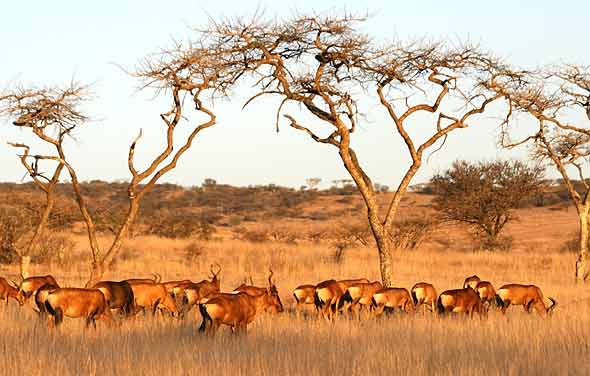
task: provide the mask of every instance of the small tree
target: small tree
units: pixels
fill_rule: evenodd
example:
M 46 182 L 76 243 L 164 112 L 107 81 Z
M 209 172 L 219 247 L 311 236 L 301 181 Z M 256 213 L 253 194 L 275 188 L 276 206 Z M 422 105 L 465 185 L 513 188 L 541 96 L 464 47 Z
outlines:
M 320 184 L 322 179 L 317 177 L 315 178 L 310 178 L 306 179 L 307 185 L 310 190 L 315 190 L 319 184 Z
M 519 161 L 500 161 L 472 163 L 465 161 L 455 161 L 450 169 L 441 174 L 435 175 L 431 180 L 431 184 L 436 196 L 433 202 L 436 209 L 440 211 L 444 219 L 465 223 L 478 232 L 485 235 L 487 240 L 486 244 L 495 244 L 499 235 L 506 224 L 515 219 L 514 209 L 520 207 L 531 197 L 542 191 L 544 184 L 543 176 L 544 170 L 541 166 L 530 167 Z
M 65 156 L 63 144 L 67 136 L 71 135 L 77 128 L 85 123 L 88 118 L 80 111 L 80 106 L 89 96 L 87 86 L 72 83 L 68 86 L 51 88 L 17 87 L 0 94 L 0 116 L 12 120 L 12 124 L 16 127 L 30 130 L 36 139 L 49 146 L 50 151 L 44 154 L 32 154 L 29 145 L 22 143 L 12 143 L 8 144 L 20 150 L 19 159 L 25 170 L 36 186 L 45 196 L 45 204 L 36 217 L 33 233 L 27 245 L 22 249 L 15 249 L 20 257 L 20 271 L 22 278 L 26 278 L 31 257 L 37 251 L 55 204 L 55 187 L 59 182 L 61 173 L 65 164 Z M 48 175 L 44 170 L 50 171 Z
M 514 137 L 516 122 L 506 121 L 502 123 L 501 144 L 507 148 L 514 148 L 522 145 L 529 146 L 534 159 L 551 163 L 561 176 L 579 217 L 579 252 L 575 267 L 575 277 L 578 282 L 590 279 L 589 241 L 590 235 L 590 185 L 588 181 L 590 157 L 590 66 L 565 65 L 560 67 L 541 70 L 536 72 L 514 72 L 513 76 L 519 79 L 495 85 L 492 89 L 508 98 L 511 108 L 511 119 L 519 115 L 519 124 L 527 124 L 526 120 L 532 120 L 532 125 L 527 128 L 520 126 L 516 133 L 525 137 Z M 575 183 L 576 176 L 580 184 Z

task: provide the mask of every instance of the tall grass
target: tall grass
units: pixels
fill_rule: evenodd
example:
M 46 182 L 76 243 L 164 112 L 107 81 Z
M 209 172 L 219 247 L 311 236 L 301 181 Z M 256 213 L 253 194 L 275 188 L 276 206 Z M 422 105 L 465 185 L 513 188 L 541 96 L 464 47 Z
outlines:
M 0 374 L 64 374 L 113 374 L 172 375 L 195 374 L 222 375 L 357 375 L 378 374 L 457 375 L 588 374 L 588 360 L 590 356 L 590 288 L 575 285 L 572 278 L 574 255 L 556 252 L 468 253 L 450 250 L 444 252 L 424 250 L 396 255 L 396 276 L 399 286 L 410 288 L 415 282 L 426 281 L 433 283 L 439 291 L 460 286 L 464 278 L 475 273 L 498 286 L 510 282 L 533 283 L 539 285 L 547 296 L 555 297 L 559 304 L 551 318 L 524 313 L 521 307 L 511 307 L 505 317 L 494 311 L 486 319 L 458 317 L 439 318 L 429 314 L 394 315 L 377 319 L 342 318 L 331 324 L 316 318 L 312 310 L 297 316 L 291 308 L 279 316 L 262 315 L 250 327 L 247 336 L 236 336 L 222 329 L 214 339 L 200 335 L 197 330 L 201 319 L 193 312 L 186 320 L 141 318 L 124 322 L 121 327 L 107 328 L 99 322 L 98 330 L 84 330 L 82 320 L 67 319 L 59 330 L 48 330 L 28 305 L 21 309 L 12 302 L 7 308 L 0 306 Z M 233 240 L 205 243 L 203 254 L 195 260 L 187 261 L 182 250 L 189 241 L 136 238 L 129 243 L 133 256 L 117 263 L 114 272 L 107 278 L 118 279 L 158 272 L 166 279 L 184 277 L 199 280 L 207 277 L 209 265 L 216 260 L 222 265 L 222 289 L 229 290 L 240 284 L 249 273 L 259 285 L 265 283 L 268 267 L 272 265 L 284 305 L 292 308 L 291 290 L 299 284 L 316 282 L 329 278 L 365 277 L 378 279 L 376 251 L 366 248 L 349 249 L 340 263 L 335 262 L 330 249 L 320 244 L 291 245 L 253 244 Z M 86 276 L 83 260 L 68 266 L 36 267 L 35 273 L 51 272 L 65 285 L 80 285 Z M 16 268 L 0 270 L 0 274 L 15 275 Z

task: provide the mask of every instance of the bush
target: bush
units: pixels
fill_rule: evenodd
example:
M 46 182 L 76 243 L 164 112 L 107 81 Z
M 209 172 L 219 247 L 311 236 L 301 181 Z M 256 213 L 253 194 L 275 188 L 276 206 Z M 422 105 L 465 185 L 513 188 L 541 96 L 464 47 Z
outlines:
M 197 261 L 198 258 L 202 256 L 205 250 L 205 248 L 203 244 L 199 242 L 194 242 L 194 241 L 185 246 L 183 251 L 185 260 L 190 264 L 192 264 Z
M 34 223 L 31 215 L 15 208 L 0 208 L 0 263 L 6 264 L 10 264 L 15 262 L 19 259 L 18 250 L 23 248 L 30 237 L 35 224 Z
M 392 233 L 390 234 L 390 238 L 395 248 L 403 250 L 413 250 L 419 247 L 428 237 L 431 233 L 439 224 L 439 222 L 428 217 L 416 217 L 414 218 L 407 218 L 395 223 Z
M 569 239 L 564 242 L 561 246 L 559 250 L 560 252 L 567 253 L 578 253 L 580 248 L 580 243 L 579 234 L 578 232 L 574 232 L 570 234 Z M 590 238 L 589 240 L 589 247 L 590 245 Z
M 474 239 L 474 250 L 491 251 L 511 251 L 513 246 L 513 237 L 504 235 L 494 237 L 490 237 L 484 234 L 482 236 L 481 234 Z
M 441 174 L 435 175 L 430 181 L 436 195 L 433 201 L 434 206 L 446 220 L 463 222 L 479 233 L 485 233 L 489 239 L 484 242 L 491 246 L 496 243 L 490 239 L 498 237 L 506 224 L 515 219 L 514 210 L 523 206 L 546 188 L 546 183 L 543 179 L 544 170 L 541 166 L 531 167 L 520 161 L 498 161 L 473 163 L 466 161 L 455 161 L 450 169 Z
M 74 248 L 75 243 L 67 237 L 63 235 L 47 234 L 41 239 L 39 248 L 36 254 L 32 255 L 31 260 L 32 263 L 41 264 L 48 264 L 51 262 L 63 263 L 72 252 Z
M 250 230 L 240 227 L 233 230 L 233 234 L 234 239 L 237 239 L 247 241 L 254 243 L 261 243 L 265 242 L 269 240 L 269 235 L 267 229 L 254 229 Z

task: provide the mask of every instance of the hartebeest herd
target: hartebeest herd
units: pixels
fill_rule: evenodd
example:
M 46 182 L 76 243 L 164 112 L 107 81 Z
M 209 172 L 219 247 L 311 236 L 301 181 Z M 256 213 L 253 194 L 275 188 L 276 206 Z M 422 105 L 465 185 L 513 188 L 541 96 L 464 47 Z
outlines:
M 197 319 L 201 319 L 199 331 L 214 334 L 221 325 L 229 326 L 234 333 L 245 332 L 248 324 L 261 312 L 281 313 L 284 309 L 271 269 L 266 287 L 243 284 L 230 292 L 221 292 L 219 275 L 222 267 L 210 268 L 211 278 L 196 283 L 188 280 L 162 282 L 160 276 L 155 274 L 153 279 L 129 279 L 121 281 L 101 281 L 88 288 L 62 288 L 52 275 L 29 277 L 18 283 L 0 277 L 0 298 L 8 303 L 10 297 L 22 305 L 33 297 L 39 317 L 48 321 L 48 325 L 56 327 L 62 323 L 64 317 L 84 318 L 87 326 L 96 327 L 96 320 L 102 320 L 109 326 L 120 321 L 114 317 L 135 317 L 138 313 L 167 314 L 173 317 L 183 318 L 194 308 Z M 557 303 L 553 298 L 547 297 L 551 304 L 547 306 L 540 288 L 534 285 L 506 284 L 496 290 L 489 281 L 483 281 L 475 275 L 465 278 L 463 288 L 443 291 L 439 296 L 433 284 L 422 282 L 416 283 L 409 291 L 405 288 L 395 287 L 384 288 L 380 282 L 372 282 L 365 278 L 341 280 L 330 279 L 314 285 L 310 284 L 301 285 L 294 289 L 295 309 L 298 315 L 304 305 L 313 305 L 321 317 L 333 321 L 339 315 L 349 311 L 360 316 L 364 310 L 370 316 L 380 316 L 384 311 L 393 312 L 397 310 L 406 313 L 422 310 L 444 315 L 452 312 L 484 316 L 494 306 L 504 314 L 510 305 L 522 305 L 528 314 L 534 309 L 541 315 L 551 314 Z

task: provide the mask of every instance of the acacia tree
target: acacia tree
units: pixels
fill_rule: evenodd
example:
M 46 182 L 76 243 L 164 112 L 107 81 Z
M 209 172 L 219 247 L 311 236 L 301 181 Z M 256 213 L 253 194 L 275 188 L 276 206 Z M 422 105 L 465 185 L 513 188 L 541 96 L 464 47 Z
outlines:
M 0 115 L 8 119 L 12 119 L 12 124 L 16 127 L 30 130 L 37 140 L 49 147 L 50 152 L 43 154 L 31 153 L 31 147 L 24 143 L 8 142 L 11 146 L 20 150 L 19 159 L 26 172 L 38 189 L 45 194 L 45 204 L 36 218 L 32 236 L 23 250 L 16 250 L 20 258 L 20 272 L 22 278 L 26 278 L 31 257 L 37 250 L 45 230 L 55 203 L 54 189 L 59 182 L 64 165 L 65 156 L 63 146 L 64 140 L 88 120 L 79 108 L 82 103 L 88 99 L 88 91 L 86 86 L 73 83 L 62 88 L 57 87 L 40 89 L 20 87 L 8 90 L 0 96 Z M 49 175 L 42 170 L 49 169 Z
M 577 281 L 587 281 L 590 277 L 588 240 L 590 235 L 590 186 L 588 180 L 588 168 L 590 161 L 590 81 L 590 66 L 565 65 L 557 68 L 534 72 L 517 72 L 521 84 L 516 87 L 507 82 L 492 89 L 506 96 L 509 100 L 511 108 L 511 119 L 521 114 L 533 119 L 532 126 L 526 130 L 521 127 L 514 129 L 515 122 L 509 121 L 502 123 L 501 144 L 508 149 L 524 145 L 531 147 L 531 156 L 537 160 L 550 162 L 557 170 L 562 177 L 579 217 L 579 252 L 575 268 L 575 277 Z M 577 177 L 580 181 L 581 188 L 576 189 L 574 181 Z M 525 136 L 517 137 L 513 132 L 524 132 Z
M 143 134 L 141 130 L 129 148 L 127 164 L 131 177 L 127 190 L 128 194 L 128 205 L 125 217 L 120 224 L 112 242 L 105 250 L 101 250 L 97 240 L 95 223 L 90 213 L 75 171 L 67 164 L 69 170 L 76 199 L 86 225 L 92 254 L 92 269 L 87 286 L 100 280 L 117 254 L 128 235 L 139 213 L 141 200 L 154 186 L 162 176 L 175 168 L 183 154 L 188 151 L 197 135 L 206 129 L 216 124 L 216 116 L 208 104 L 203 103 L 203 96 L 226 96 L 227 91 L 237 78 L 230 68 L 224 65 L 218 52 L 197 41 L 186 46 L 178 42 L 173 48 L 145 58 L 132 74 L 142 82 L 142 89 L 150 88 L 155 90 L 157 94 L 169 95 L 171 103 L 170 109 L 159 116 L 165 127 L 165 147 L 143 169 L 137 167 L 135 157 L 136 147 Z M 187 119 L 190 112 L 185 105 L 185 101 L 190 102 L 194 109 L 194 122 L 187 120 L 190 129 L 187 136 L 179 144 L 177 138 L 177 129 L 183 119 Z
M 488 89 L 507 71 L 495 58 L 473 47 L 447 48 L 443 44 L 422 42 L 408 43 L 395 42 L 381 46 L 357 30 L 357 25 L 364 19 L 349 16 L 337 17 L 302 16 L 288 21 L 264 22 L 257 18 L 252 21 L 228 20 L 214 25 L 204 32 L 218 44 L 218 49 L 226 52 L 228 62 L 255 77 L 256 94 L 246 103 L 265 95 L 279 96 L 282 100 L 277 112 L 277 130 L 281 113 L 288 121 L 289 126 L 307 135 L 314 141 L 334 148 L 364 199 L 369 223 L 378 248 L 383 285 L 390 286 L 394 283 L 393 255 L 394 245 L 391 239 L 397 210 L 410 182 L 422 165 L 425 152 L 437 145 L 440 149 L 451 132 L 468 126 L 468 122 L 504 96 Z M 384 208 L 379 207 L 374 186 L 351 143 L 364 112 L 360 108 L 369 96 L 380 104 L 389 118 L 392 128 L 405 142 L 411 161 L 389 204 Z M 418 114 L 428 114 L 427 121 L 421 118 L 420 125 L 412 122 Z M 296 108 L 288 104 L 300 105 L 300 113 Z M 310 115 L 316 124 L 308 120 Z
M 216 117 L 210 106 L 203 103 L 203 97 L 213 98 L 226 96 L 229 88 L 239 76 L 232 71 L 231 66 L 226 66 L 217 51 L 196 41 L 185 46 L 178 42 L 173 48 L 150 56 L 143 60 L 132 74 L 141 81 L 143 89 L 148 88 L 154 89 L 157 94 L 169 95 L 171 104 L 169 110 L 159 116 L 165 127 L 165 147 L 143 168 L 138 168 L 135 157 L 136 146 L 143 135 L 141 129 L 129 149 L 127 163 L 131 178 L 127 188 L 128 196 L 128 206 L 123 220 L 118 226 L 113 239 L 109 246 L 103 250 L 99 245 L 95 221 L 88 208 L 87 199 L 84 195 L 76 170 L 68 161 L 63 150 L 61 138 L 54 140 L 42 132 L 25 115 L 14 123 L 18 126 L 31 126 L 37 136 L 56 147 L 57 155 L 32 155 L 35 160 L 53 160 L 68 171 L 76 200 L 87 229 L 91 254 L 91 271 L 87 285 L 100 280 L 117 254 L 128 235 L 139 213 L 141 199 L 151 190 L 161 177 L 176 167 L 183 154 L 188 150 L 199 133 L 216 124 Z M 77 121 L 85 120 L 84 116 L 61 104 L 55 107 L 55 113 L 48 114 L 46 120 L 40 119 L 40 125 L 43 121 L 68 120 L 57 125 L 64 125 L 65 135 L 72 131 Z M 187 120 L 190 128 L 188 134 L 182 141 L 178 142 L 177 129 L 191 112 L 184 106 L 187 101 L 191 103 L 193 108 L 194 123 Z M 38 116 L 44 114 L 42 106 L 30 110 Z M 23 158 L 26 162 L 30 156 L 25 145 L 14 145 L 23 148 L 26 154 Z M 31 166 L 32 177 L 38 180 L 39 175 L 35 167 Z M 76 93 L 71 96 L 72 100 L 80 100 L 80 93 Z M 7 114 L 21 114 L 9 111 L 13 106 L 8 108 Z
M 433 203 L 444 219 L 464 223 L 475 229 L 476 233 L 485 235 L 485 244 L 492 246 L 497 243 L 497 239 L 506 224 L 515 219 L 513 210 L 523 205 L 528 199 L 542 191 L 544 169 L 540 166 L 530 167 L 519 161 L 499 161 L 472 163 L 465 161 L 456 161 L 449 170 L 435 176 L 430 180 L 435 196 Z

